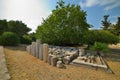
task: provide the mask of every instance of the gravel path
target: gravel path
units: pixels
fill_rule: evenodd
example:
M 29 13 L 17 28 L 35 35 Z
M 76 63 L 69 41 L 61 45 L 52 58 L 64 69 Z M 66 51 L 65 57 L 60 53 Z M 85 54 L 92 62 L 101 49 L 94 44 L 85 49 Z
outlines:
M 55 67 L 53 67 L 44 62 L 40 60 L 35 58 L 27 53 L 26 51 L 14 50 L 6 49 L 5 47 L 5 52 L 7 63 L 8 68 L 11 76 L 11 80 L 119 80 L 120 78 L 120 62 L 113 62 L 109 61 L 108 63 L 113 71 L 115 72 L 115 74 L 111 74 L 106 72 L 106 71 L 100 69 L 96 70 L 95 68 L 82 67 L 84 66 L 78 67 L 70 65 L 66 66 L 66 69 L 59 69 Z

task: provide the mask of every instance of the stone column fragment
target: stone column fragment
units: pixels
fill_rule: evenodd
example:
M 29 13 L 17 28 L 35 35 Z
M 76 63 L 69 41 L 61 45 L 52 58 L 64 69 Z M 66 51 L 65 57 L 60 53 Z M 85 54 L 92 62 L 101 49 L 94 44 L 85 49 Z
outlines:
M 36 43 L 34 42 L 32 42 L 31 49 L 31 53 L 35 58 L 36 54 Z
M 48 44 L 43 44 L 43 61 L 47 62 L 48 58 L 48 53 L 49 47 L 48 49 Z

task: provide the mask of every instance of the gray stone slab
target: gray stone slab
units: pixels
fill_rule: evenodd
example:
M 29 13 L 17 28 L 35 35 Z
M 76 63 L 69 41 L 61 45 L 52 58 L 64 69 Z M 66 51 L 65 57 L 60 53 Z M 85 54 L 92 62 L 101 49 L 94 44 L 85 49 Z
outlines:
M 31 53 L 35 58 L 36 56 L 36 42 L 32 42 L 31 49 Z
M 48 44 L 43 44 L 43 61 L 47 62 L 48 58 L 48 50 L 49 52 Z
M 36 57 L 39 58 L 39 50 L 40 42 L 37 38 L 36 43 Z
M 39 46 L 39 59 L 42 60 L 43 60 L 43 45 L 41 43 Z
M 107 69 L 107 66 L 105 65 L 101 65 L 90 63 L 82 61 L 76 59 L 72 61 L 72 64 L 79 64 L 77 65 L 82 64 L 90 66 L 103 68 L 106 69 Z
M 4 47 L 0 46 L 0 80 L 10 80 L 10 76 L 8 72 L 7 65 L 6 67 L 6 62 L 4 53 L 3 48 Z

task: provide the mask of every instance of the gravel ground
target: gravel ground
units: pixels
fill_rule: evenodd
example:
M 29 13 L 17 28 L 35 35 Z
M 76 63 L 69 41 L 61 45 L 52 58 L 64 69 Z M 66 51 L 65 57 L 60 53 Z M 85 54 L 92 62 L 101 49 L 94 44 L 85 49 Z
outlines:
M 42 61 L 30 55 L 25 51 L 16 50 L 6 49 L 6 48 L 4 49 L 5 53 L 7 62 L 8 69 L 11 77 L 11 80 L 120 80 L 120 62 L 118 62 L 108 61 L 108 63 L 111 68 L 114 72 L 116 74 L 112 74 L 108 73 L 104 70 L 100 69 L 96 70 L 95 68 L 92 68 L 81 66 L 80 67 L 71 65 L 66 66 L 66 69 L 59 69 L 55 67 L 53 67 Z

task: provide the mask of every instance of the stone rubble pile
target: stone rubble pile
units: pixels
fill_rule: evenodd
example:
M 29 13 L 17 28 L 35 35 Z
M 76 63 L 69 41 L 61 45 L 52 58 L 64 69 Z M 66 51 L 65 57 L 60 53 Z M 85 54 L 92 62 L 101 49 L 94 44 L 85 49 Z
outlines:
M 50 65 L 55 66 L 59 68 L 65 68 L 65 64 L 71 64 L 78 63 L 76 64 L 80 63 L 89 65 L 98 65 L 102 66 L 101 65 L 106 67 L 103 61 L 101 61 L 101 58 L 90 53 L 85 53 L 85 50 L 82 48 L 69 47 L 55 46 L 50 45 L 46 44 L 40 44 L 42 43 L 38 40 L 35 41 L 37 42 L 32 42 L 32 44 L 28 46 L 26 47 L 28 48 L 26 48 L 29 53 L 35 57 L 41 60 L 42 60 Z
M 78 49 L 69 47 L 65 47 L 55 46 L 51 46 L 53 47 L 49 47 L 49 52 L 48 59 L 50 60 L 54 60 L 50 62 L 54 62 L 56 64 L 48 63 L 54 66 L 56 66 L 60 68 L 64 67 L 63 63 L 64 64 L 70 64 L 68 63 L 73 62 L 71 61 L 78 57 L 79 53 Z
M 53 66 L 57 66 L 59 68 L 64 68 L 65 67 L 64 64 L 69 64 L 73 60 L 78 57 L 79 53 L 79 49 L 70 47 L 66 47 L 54 46 L 50 46 L 47 44 L 40 44 L 42 43 L 38 40 L 35 41 L 37 42 L 32 42 L 32 44 L 26 47 L 28 48 L 26 48 L 27 52 L 28 52 L 33 56 L 39 59 L 44 61 L 45 62 L 46 62 L 51 65 Z
M 80 50 L 79 55 L 76 59 L 73 60 L 71 64 L 82 64 L 91 66 L 96 67 L 107 69 L 107 67 L 105 63 L 102 58 L 102 57 L 99 56 L 94 53 L 87 53 L 83 50 Z M 102 53 L 102 55 L 103 55 L 103 54 Z

